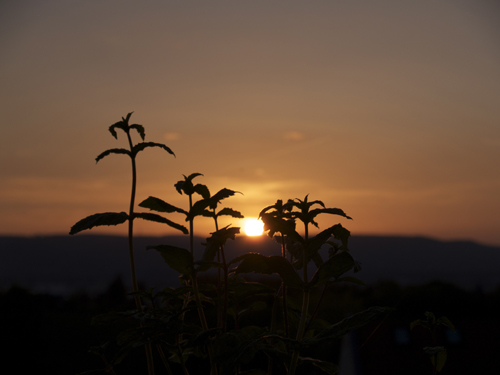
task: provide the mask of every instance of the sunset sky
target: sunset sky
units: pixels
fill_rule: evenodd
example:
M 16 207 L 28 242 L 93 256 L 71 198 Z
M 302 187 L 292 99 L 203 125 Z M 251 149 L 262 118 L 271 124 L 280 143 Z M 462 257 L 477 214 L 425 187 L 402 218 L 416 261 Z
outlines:
M 6 0 L 0 2 L 0 99 L 0 235 L 66 234 L 76 221 L 96 212 L 127 211 L 131 179 L 130 162 L 125 155 L 110 155 L 96 165 L 95 157 L 108 148 L 127 148 L 124 132 L 115 140 L 106 129 L 132 110 L 132 122 L 145 125 L 147 141 L 164 143 L 175 152 L 176 158 L 159 149 L 148 149 L 138 155 L 138 202 L 152 195 L 186 209 L 187 197 L 178 195 L 173 186 L 184 174 L 203 173 L 194 181 L 206 184 L 213 194 L 224 187 L 244 193 L 223 202 L 247 216 L 257 216 L 261 209 L 281 199 L 309 197 L 343 209 L 354 221 L 333 217 L 320 223 L 327 226 L 340 222 L 355 234 L 421 235 L 442 239 L 467 239 L 500 246 L 500 4 L 492 0 L 415 1 L 405 0 L 377 1 L 282 1 L 66 0 L 62 1 Z M 164 225 L 143 222 L 137 225 L 137 234 L 175 233 Z M 198 219 L 197 234 L 206 235 L 213 229 L 208 219 Z M 95 233 L 126 234 L 126 225 L 91 231 Z M 169 215 L 170 219 L 183 223 L 181 216 Z M 221 223 L 238 225 L 237 219 Z

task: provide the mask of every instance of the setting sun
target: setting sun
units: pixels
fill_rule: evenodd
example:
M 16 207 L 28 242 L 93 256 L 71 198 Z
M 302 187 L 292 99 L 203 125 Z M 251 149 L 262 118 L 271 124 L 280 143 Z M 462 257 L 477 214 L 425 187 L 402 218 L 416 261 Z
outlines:
M 258 219 L 254 218 L 249 218 L 244 221 L 244 231 L 247 236 L 259 236 L 263 234 L 263 229 L 264 223 Z

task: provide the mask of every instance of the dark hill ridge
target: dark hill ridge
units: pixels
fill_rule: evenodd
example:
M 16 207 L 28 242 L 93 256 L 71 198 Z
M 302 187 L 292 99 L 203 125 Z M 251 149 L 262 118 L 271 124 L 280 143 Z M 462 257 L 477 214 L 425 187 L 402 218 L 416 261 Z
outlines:
M 20 237 L 0 237 L 0 287 L 5 288 L 13 284 L 21 285 L 36 291 L 67 295 L 78 290 L 84 290 L 91 293 L 103 291 L 119 274 L 127 284 L 130 272 L 126 236 L 79 235 L 74 236 Z M 480 288 L 490 290 L 500 285 L 500 247 L 486 246 L 471 242 L 461 241 L 446 242 L 426 238 L 370 236 L 353 236 L 350 241 L 350 250 L 354 258 L 362 263 L 363 269 L 357 276 L 369 285 L 381 280 L 393 280 L 404 285 L 410 284 L 417 285 L 436 280 L 449 282 L 468 289 Z M 188 237 L 173 236 L 169 237 L 139 237 L 135 239 L 137 271 L 140 282 L 148 286 L 178 286 L 177 275 L 169 269 L 159 254 L 153 250 L 145 251 L 147 245 L 167 244 L 183 247 L 188 247 Z M 265 236 L 257 238 L 241 236 L 235 241 L 229 241 L 227 248 L 228 258 L 247 252 L 259 252 L 267 255 L 280 253 L 279 245 Z M 203 238 L 196 238 L 196 255 L 201 255 Z

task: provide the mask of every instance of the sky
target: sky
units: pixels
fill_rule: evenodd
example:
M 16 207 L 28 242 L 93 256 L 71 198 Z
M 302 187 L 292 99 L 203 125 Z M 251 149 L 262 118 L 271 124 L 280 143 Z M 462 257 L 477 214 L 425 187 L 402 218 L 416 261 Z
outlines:
M 297 198 L 323 201 L 326 206 L 342 208 L 353 220 L 332 216 L 319 220 L 321 227 L 339 222 L 355 234 L 426 236 L 446 240 L 466 239 L 500 246 L 500 5 L 494 1 L 481 0 L 425 1 L 394 0 L 324 1 L 241 1 L 107 0 L 24 1 L 4 0 L 0 3 L 0 235 L 35 235 L 66 234 L 78 220 L 98 212 L 128 211 L 131 180 L 130 160 L 124 155 L 110 155 L 96 164 L 94 158 L 106 149 L 128 147 L 124 132 L 113 138 L 107 128 L 132 111 L 131 122 L 145 126 L 146 141 L 164 143 L 174 151 L 175 157 L 156 147 L 138 154 L 138 203 L 151 195 L 186 209 L 188 198 L 177 193 L 172 185 L 193 172 L 204 174 L 194 180 L 207 185 L 213 194 L 224 187 L 243 193 L 221 202 L 250 218 L 277 201 Z M 160 235 L 176 233 L 163 224 L 136 222 L 136 234 Z M 214 229 L 209 219 L 196 219 L 194 232 L 205 236 Z M 126 235 L 126 226 L 98 228 L 90 232 Z M 223 218 L 221 225 L 239 225 L 237 219 Z M 170 214 L 168 218 L 183 224 L 183 217 Z

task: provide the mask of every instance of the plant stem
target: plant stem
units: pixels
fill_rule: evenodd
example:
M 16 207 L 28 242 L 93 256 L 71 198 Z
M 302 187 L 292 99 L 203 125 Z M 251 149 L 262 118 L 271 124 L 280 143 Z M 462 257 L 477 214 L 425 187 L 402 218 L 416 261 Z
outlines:
M 306 246 L 303 250 L 303 279 L 304 277 L 303 298 L 302 307 L 300 320 L 297 332 L 296 340 L 300 343 L 304 336 L 306 325 L 307 316 L 309 305 L 310 291 L 307 285 L 308 281 L 308 275 L 307 271 L 308 261 L 307 247 L 308 239 L 308 224 L 309 223 L 305 222 L 305 242 Z M 297 365 L 300 352 L 300 349 L 295 349 L 293 352 L 289 370 L 288 375 L 294 375 Z
M 135 156 L 131 155 L 132 169 L 132 185 L 129 211 L 128 226 L 128 233 L 129 255 L 133 290 L 135 294 L 134 297 L 137 310 L 143 312 L 141 300 L 137 293 L 139 291 L 136 274 L 135 263 L 133 240 L 133 230 L 134 210 L 136 190 L 137 178 Z M 155 375 L 154 367 L 151 344 L 148 342 L 145 346 L 146 355 L 148 371 L 149 375 Z M 133 146 L 129 131 L 126 131 L 130 148 L 132 152 Z
M 287 311 L 287 290 L 286 286 L 282 281 L 282 291 L 283 311 L 284 325 L 285 337 L 288 338 L 289 336 L 288 316 Z M 286 260 L 286 248 L 284 234 L 281 234 L 282 246 L 282 255 Z

